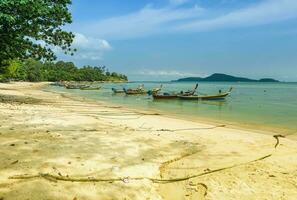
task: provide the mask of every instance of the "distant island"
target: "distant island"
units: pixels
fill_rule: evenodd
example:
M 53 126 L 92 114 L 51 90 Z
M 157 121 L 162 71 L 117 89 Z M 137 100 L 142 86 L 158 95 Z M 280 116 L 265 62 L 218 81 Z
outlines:
M 176 80 L 173 81 L 176 82 L 279 82 L 279 81 L 274 79 L 268 78 L 258 79 L 260 80 L 245 78 L 241 77 L 237 77 L 225 74 L 216 73 L 204 78 L 198 77 L 191 77 L 183 78 Z

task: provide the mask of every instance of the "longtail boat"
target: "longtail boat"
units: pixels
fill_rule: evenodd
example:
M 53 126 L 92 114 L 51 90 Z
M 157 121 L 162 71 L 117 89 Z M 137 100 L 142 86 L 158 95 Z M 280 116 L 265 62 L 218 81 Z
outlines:
M 81 85 L 66 85 L 64 86 L 68 89 L 79 89 L 86 88 L 89 86 Z
M 179 95 L 180 96 L 189 96 L 193 95 L 196 91 L 198 87 L 198 84 L 196 84 L 193 90 L 189 90 L 185 92 L 173 93 L 162 93 L 164 94 L 153 93 L 153 98 L 156 99 L 177 99 Z
M 125 89 L 124 87 L 124 91 L 126 95 L 136 95 L 147 94 L 148 91 L 145 90 L 141 88 L 135 89 Z
M 67 84 L 61 81 L 60 82 L 56 82 L 49 84 L 52 86 L 66 87 L 65 86 L 65 84 Z
M 184 100 L 222 100 L 226 98 L 226 97 L 230 95 L 233 88 L 231 87 L 228 91 L 224 93 L 220 93 L 216 95 L 204 95 L 206 96 L 193 95 L 187 96 L 179 95 L 178 98 Z
M 112 88 L 112 91 L 116 94 L 121 94 L 125 93 L 124 89 L 121 90 L 119 89 Z
M 153 89 L 148 91 L 148 93 L 147 91 L 148 95 L 152 95 L 157 94 L 162 90 L 163 84 L 161 84 L 160 87 L 154 88 Z
M 144 85 L 142 83 L 142 85 L 135 89 L 127 89 L 123 88 L 124 91 L 126 95 L 140 95 L 147 94 L 148 92 L 148 91 L 144 89 Z
M 83 87 L 79 89 L 84 90 L 100 90 L 101 88 L 101 86 L 96 87 L 92 87 L 90 86 L 88 87 Z

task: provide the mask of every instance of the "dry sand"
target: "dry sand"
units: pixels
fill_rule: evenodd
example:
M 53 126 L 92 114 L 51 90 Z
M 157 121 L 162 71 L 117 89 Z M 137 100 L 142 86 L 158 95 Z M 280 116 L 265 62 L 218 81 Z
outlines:
M 13 83 L 0 85 L 0 200 L 70 200 L 147 199 L 157 200 L 162 199 L 174 200 L 191 199 L 293 199 L 297 199 L 297 141 L 263 134 L 252 131 L 241 130 L 217 125 L 198 123 L 142 111 L 135 111 L 111 105 L 103 102 L 99 103 L 70 95 L 43 91 L 44 83 Z

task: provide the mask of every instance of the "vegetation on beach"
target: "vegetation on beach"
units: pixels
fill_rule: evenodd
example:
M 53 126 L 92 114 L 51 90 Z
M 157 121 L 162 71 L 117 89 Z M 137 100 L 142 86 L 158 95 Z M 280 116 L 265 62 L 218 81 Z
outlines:
M 4 68 L 0 71 L 0 79 L 8 80 L 27 81 L 33 82 L 46 81 L 101 81 L 127 81 L 127 76 L 114 72 L 109 72 L 105 66 L 101 67 L 93 66 L 84 66 L 81 68 L 76 67 L 72 62 L 65 62 L 61 61 L 55 62 L 43 62 L 31 59 L 28 59 L 22 62 L 17 60 L 13 60 L 8 63 L 8 67 Z
M 75 50 L 70 47 L 73 41 L 74 35 L 73 33 L 62 30 L 62 27 L 72 22 L 72 16 L 68 9 L 69 4 L 71 4 L 71 0 L 0 0 L 0 44 L 1 48 L 0 53 L 0 63 L 3 67 L 7 62 L 5 61 L 17 58 L 19 59 L 34 58 L 38 60 L 47 60 L 51 61 L 57 58 L 56 57 L 51 47 L 56 46 L 61 48 L 66 53 L 72 54 Z
M 68 7 L 72 0 L 0 0 L 0 81 L 11 80 L 10 79 L 36 82 L 41 81 L 127 81 L 127 76 L 113 72 L 111 73 L 104 67 L 85 66 L 81 68 L 77 68 L 72 62 L 52 62 L 57 59 L 53 51 L 53 47 L 59 47 L 64 53 L 73 55 L 76 49 L 70 48 L 74 38 L 74 34 L 63 30 L 62 27 L 72 22 L 72 17 Z

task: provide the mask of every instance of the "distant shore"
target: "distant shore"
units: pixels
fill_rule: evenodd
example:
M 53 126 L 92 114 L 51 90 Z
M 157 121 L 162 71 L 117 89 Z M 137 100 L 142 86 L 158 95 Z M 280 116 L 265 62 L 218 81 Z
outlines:
M 194 122 L 173 118 L 154 112 L 128 109 L 120 106 L 116 106 L 103 102 L 97 102 L 66 93 L 45 92 L 43 88 L 49 83 L 24 83 L 0 84 L 0 144 L 1 157 L 0 162 L 0 199 L 23 199 L 38 200 L 42 198 L 57 199 L 139 199 L 236 199 L 240 197 L 244 199 L 293 199 L 297 198 L 296 186 L 297 182 L 295 167 L 297 163 L 296 147 L 297 141 L 291 140 L 277 134 L 273 135 L 267 135 L 254 131 L 241 130 L 223 126 Z
M 182 78 L 174 81 L 177 82 L 189 82 L 193 81 L 206 82 L 252 82 L 269 83 L 277 83 L 281 81 L 275 79 L 269 78 L 262 78 L 257 80 L 255 79 L 246 78 L 242 77 L 238 77 L 230 75 L 218 73 L 216 73 L 204 78 L 198 77 L 192 77 Z

